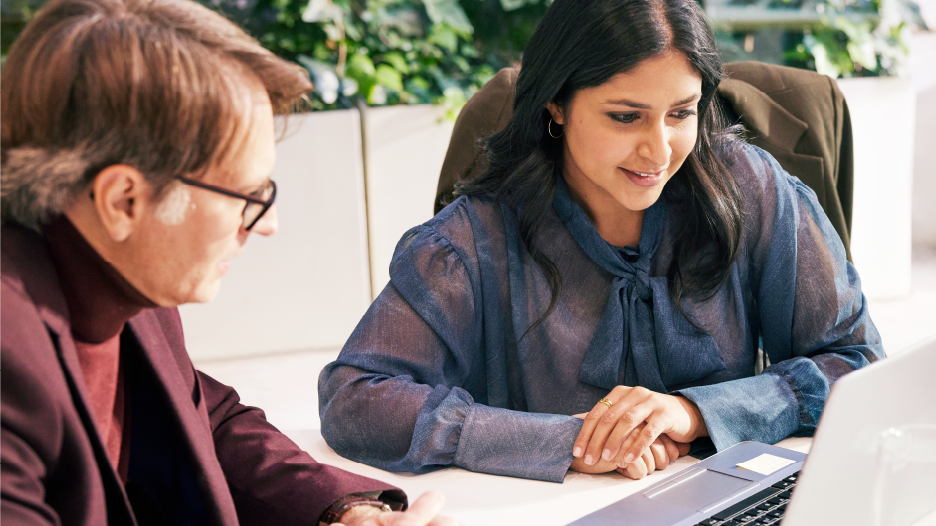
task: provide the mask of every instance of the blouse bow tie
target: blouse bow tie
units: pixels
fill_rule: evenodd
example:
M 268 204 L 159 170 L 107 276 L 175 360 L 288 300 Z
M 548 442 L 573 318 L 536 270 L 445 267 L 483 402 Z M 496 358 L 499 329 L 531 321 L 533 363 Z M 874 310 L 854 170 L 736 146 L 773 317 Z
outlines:
M 666 277 L 649 277 L 651 258 L 660 244 L 665 219 L 665 201 L 661 199 L 645 211 L 638 247 L 617 248 L 606 242 L 597 231 L 582 209 L 570 199 L 565 182 L 560 179 L 554 204 L 556 210 L 579 245 L 593 261 L 614 276 L 606 307 L 585 356 L 579 378 L 583 382 L 610 390 L 618 385 L 642 386 L 657 392 L 666 392 L 656 353 L 653 305 L 654 291 L 665 296 L 659 300 L 668 302 Z

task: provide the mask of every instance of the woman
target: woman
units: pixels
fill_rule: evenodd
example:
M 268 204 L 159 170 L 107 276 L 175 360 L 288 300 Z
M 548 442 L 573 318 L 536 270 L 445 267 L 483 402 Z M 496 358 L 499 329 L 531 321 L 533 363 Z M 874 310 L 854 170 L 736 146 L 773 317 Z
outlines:
M 745 439 L 772 443 L 792 434 L 812 434 L 830 386 L 838 377 L 884 356 L 879 336 L 868 314 L 857 275 L 811 190 L 785 172 L 767 153 L 733 138 L 724 128 L 712 97 L 723 74 L 710 30 L 694 0 L 555 0 L 528 45 L 518 83 L 512 121 L 486 142 L 490 164 L 486 174 L 456 190 L 461 196 L 429 222 L 404 234 L 391 263 L 391 282 L 370 308 L 336 361 L 322 372 L 319 385 L 324 438 L 341 455 L 389 470 L 422 473 L 450 465 L 491 473 L 561 482 L 568 468 L 589 472 L 619 471 L 635 479 L 661 468 L 707 436 L 719 451 Z

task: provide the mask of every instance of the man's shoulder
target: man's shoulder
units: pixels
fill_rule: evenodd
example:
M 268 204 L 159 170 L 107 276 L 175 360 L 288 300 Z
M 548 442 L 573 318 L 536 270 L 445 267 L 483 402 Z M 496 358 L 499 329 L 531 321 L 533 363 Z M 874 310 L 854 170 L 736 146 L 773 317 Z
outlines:
M 57 300 L 51 289 L 57 285 L 56 277 L 43 275 L 44 258 L 42 238 L 33 232 L 4 226 L 2 230 L 2 279 L 0 283 L 0 331 L 2 335 L 2 351 L 0 355 L 0 368 L 4 372 L 3 391 L 3 419 L 8 428 L 18 422 L 23 433 L 31 429 L 44 429 L 50 433 L 56 423 L 54 407 L 66 407 L 70 402 L 70 396 L 52 334 L 49 324 L 57 325 L 66 321 L 48 304 Z M 51 284 L 36 286 L 41 279 L 51 279 Z
M 58 288 L 58 281 L 48 251 L 42 238 L 38 233 L 17 226 L 3 225 L 0 235 L 0 278 L 3 290 L 0 300 L 4 329 L 12 317 L 21 318 L 32 315 L 38 317 L 40 305 L 51 301 L 58 307 L 57 299 L 64 301 Z M 4 332 L 3 337 L 5 344 L 11 335 Z

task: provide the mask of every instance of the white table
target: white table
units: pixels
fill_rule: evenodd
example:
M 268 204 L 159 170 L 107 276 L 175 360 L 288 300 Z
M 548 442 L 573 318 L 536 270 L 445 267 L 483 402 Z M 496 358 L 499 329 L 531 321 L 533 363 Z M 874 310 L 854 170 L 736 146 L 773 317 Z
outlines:
M 406 491 L 411 500 L 431 489 L 442 491 L 447 498 L 443 513 L 456 519 L 466 526 L 512 526 L 534 524 L 540 526 L 562 526 L 651 485 L 698 461 L 690 456 L 681 458 L 664 470 L 655 473 L 639 481 L 634 481 L 616 473 L 593 475 L 570 472 L 562 484 L 476 473 L 457 468 L 448 468 L 422 475 L 389 472 L 348 460 L 338 455 L 326 444 L 319 429 L 284 432 L 318 461 L 395 485 Z M 788 438 L 776 445 L 808 454 L 812 438 Z M 936 526 L 936 511 L 913 524 L 915 526 Z
M 286 431 L 286 434 L 318 461 L 396 485 L 408 493 L 411 500 L 431 489 L 441 490 L 447 498 L 443 513 L 456 519 L 466 526 L 479 526 L 518 525 L 561 526 L 615 502 L 699 461 L 690 457 L 681 458 L 667 468 L 638 481 L 632 480 L 616 473 L 593 475 L 570 472 L 562 484 L 477 473 L 457 468 L 449 468 L 422 475 L 389 472 L 345 459 L 334 452 L 325 442 L 318 430 Z M 808 452 L 812 438 L 788 438 L 777 445 L 798 451 Z

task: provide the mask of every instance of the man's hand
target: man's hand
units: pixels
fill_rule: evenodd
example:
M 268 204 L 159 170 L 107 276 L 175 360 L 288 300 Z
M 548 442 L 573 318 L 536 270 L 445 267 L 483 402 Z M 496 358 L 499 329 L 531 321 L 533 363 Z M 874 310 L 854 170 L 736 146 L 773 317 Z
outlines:
M 420 496 L 405 512 L 388 512 L 368 513 L 364 516 L 355 514 L 357 508 L 348 511 L 342 518 L 342 522 L 332 526 L 460 526 L 455 520 L 438 514 L 444 504 L 444 496 L 439 491 L 429 491 Z
M 600 401 L 585 417 L 583 426 L 574 444 L 573 455 L 577 459 L 581 457 L 586 465 L 594 464 L 600 459 L 613 462 L 620 467 L 635 462 L 644 455 L 653 443 L 664 433 L 675 443 L 688 443 L 701 436 L 707 436 L 708 432 L 698 407 L 686 398 L 658 393 L 639 387 L 617 386 L 605 398 L 611 402 L 611 407 Z

